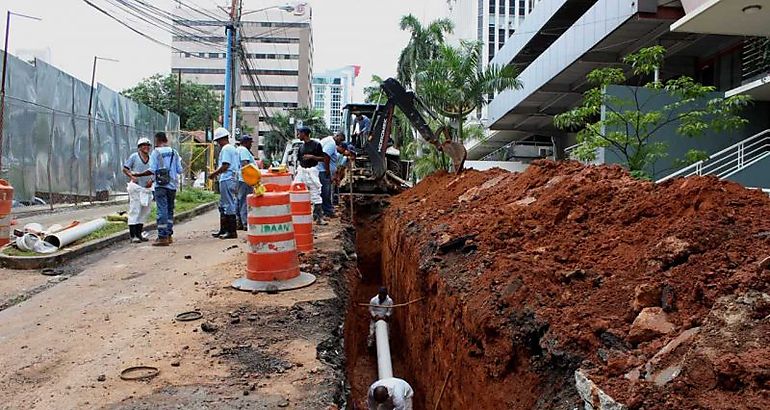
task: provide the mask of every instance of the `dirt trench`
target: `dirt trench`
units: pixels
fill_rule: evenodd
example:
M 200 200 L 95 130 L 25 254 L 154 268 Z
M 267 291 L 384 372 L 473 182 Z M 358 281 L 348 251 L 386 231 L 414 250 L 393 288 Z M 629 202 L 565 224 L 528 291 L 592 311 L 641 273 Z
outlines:
M 496 340 L 502 338 L 490 327 L 483 342 L 469 335 L 466 325 L 476 329 L 483 326 L 483 319 L 465 310 L 462 295 L 444 284 L 442 276 L 457 256 L 449 254 L 437 258 L 432 250 L 419 248 L 416 232 L 424 228 L 414 223 L 405 223 L 397 215 L 385 213 L 389 202 L 383 200 L 356 202 L 355 230 L 348 233 L 356 248 L 358 268 L 347 270 L 349 298 L 344 330 L 347 381 L 349 385 L 348 407 L 355 410 L 367 409 L 365 399 L 369 385 L 377 380 L 376 350 L 367 348 L 369 317 L 367 308 L 359 305 L 374 296 L 380 286 L 387 286 L 396 304 L 417 301 L 395 310 L 390 332 L 394 376 L 408 381 L 415 391 L 414 409 L 433 409 L 439 401 L 442 409 L 490 409 L 505 408 L 528 409 L 574 409 L 580 402 L 574 387 L 573 375 L 567 363 L 562 367 L 543 360 L 538 341 L 545 329 L 529 315 L 511 319 L 520 329 L 525 346 L 513 354 L 509 362 L 490 365 L 481 359 L 486 349 L 498 342 L 511 346 L 510 341 Z M 547 372 L 534 373 L 531 365 L 550 368 Z

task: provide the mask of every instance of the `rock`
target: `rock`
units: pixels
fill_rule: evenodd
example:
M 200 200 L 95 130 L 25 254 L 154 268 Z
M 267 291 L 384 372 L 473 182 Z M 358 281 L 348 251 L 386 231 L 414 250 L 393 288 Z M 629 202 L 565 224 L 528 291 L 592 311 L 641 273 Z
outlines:
M 697 327 L 686 330 L 670 342 L 654 355 L 644 366 L 645 380 L 649 382 L 653 382 L 658 386 L 663 386 L 676 378 L 681 373 L 683 366 L 683 359 L 685 354 L 689 349 L 701 328 Z
M 687 260 L 691 252 L 691 244 L 674 236 L 670 236 L 665 238 L 655 246 L 653 258 L 661 263 L 661 268 L 664 270 L 684 262 Z
M 173 367 L 179 367 L 181 363 L 180 362 L 179 360 L 174 360 L 176 361 L 173 361 L 169 364 Z
M 192 259 L 192 256 L 190 255 L 185 255 L 184 258 L 185 259 L 190 260 L 188 259 Z
M 638 312 L 645 308 L 659 306 L 661 298 L 661 291 L 659 286 L 651 284 L 639 284 L 634 290 L 634 297 L 631 305 L 634 312 Z
M 106 375 L 102 374 L 97 377 L 97 381 L 102 382 L 106 381 Z
M 597 386 L 582 369 L 575 371 L 575 380 L 576 390 L 585 404 L 585 409 L 600 410 L 626 410 L 627 407 L 616 401 Z
M 205 322 L 201 324 L 200 328 L 205 332 L 210 333 L 214 333 L 218 331 L 218 327 L 208 322 Z
M 284 399 L 281 403 L 278 404 L 278 407 L 283 408 L 288 407 L 289 403 L 288 399 Z
M 765 258 L 758 263 L 758 270 L 765 270 L 769 268 L 770 266 L 770 256 L 769 256 Z
M 670 333 L 674 330 L 674 325 L 669 322 L 666 314 L 661 307 L 647 307 L 641 311 L 632 324 L 629 333 L 628 338 L 630 342 L 636 344 L 652 340 L 662 335 Z
M 660 305 L 665 312 L 671 312 L 675 310 L 675 304 L 676 300 L 674 288 L 668 284 L 664 284 L 661 290 Z
M 230 320 L 230 324 L 236 324 L 240 323 L 240 317 L 235 317 Z
M 535 202 L 536 202 L 536 198 L 529 196 L 522 199 L 515 201 L 513 204 L 517 206 L 527 206 Z

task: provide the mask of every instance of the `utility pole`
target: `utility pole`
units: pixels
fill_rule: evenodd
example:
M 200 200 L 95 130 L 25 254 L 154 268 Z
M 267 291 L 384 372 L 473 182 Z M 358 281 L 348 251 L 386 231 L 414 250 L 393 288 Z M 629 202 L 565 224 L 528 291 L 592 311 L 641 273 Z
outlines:
M 239 0 L 232 0 L 230 14 L 230 22 L 226 27 L 226 41 L 227 45 L 226 54 L 225 83 L 225 88 L 224 92 L 225 101 L 223 109 L 223 126 L 229 129 L 231 136 L 234 131 L 231 120 L 233 101 L 233 93 L 234 75 L 240 75 L 239 71 L 235 63 L 234 42 L 235 32 L 237 28 L 239 13 Z
M 0 173 L 2 173 L 3 134 L 6 88 L 6 79 L 8 55 L 8 50 L 10 27 L 10 21 L 12 15 L 38 21 L 42 20 L 40 18 L 16 13 L 9 11 L 7 13 L 3 54 L 2 76 L 0 82 Z
M 95 78 L 97 63 L 98 60 L 102 60 L 115 62 L 119 62 L 118 60 L 94 56 L 93 62 L 91 83 L 90 84 L 90 90 L 88 110 L 88 148 L 89 152 L 88 156 L 89 166 L 89 202 L 93 202 L 94 187 L 93 174 L 94 170 L 93 157 L 93 117 L 92 113 L 94 89 L 95 89 Z
M 182 74 L 181 70 L 182 69 L 178 70 L 178 74 L 177 95 L 177 114 L 180 116 L 180 122 L 182 117 L 181 108 L 181 88 Z

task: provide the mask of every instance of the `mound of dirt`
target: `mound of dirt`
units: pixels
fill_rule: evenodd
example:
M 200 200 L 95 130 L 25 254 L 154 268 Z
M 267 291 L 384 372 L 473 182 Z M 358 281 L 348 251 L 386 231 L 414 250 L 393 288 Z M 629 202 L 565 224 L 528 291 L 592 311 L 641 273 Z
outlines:
M 383 222 L 382 275 L 392 294 L 405 300 L 426 297 L 424 302 L 397 312 L 395 331 L 419 397 L 417 405 L 432 407 L 439 398 L 454 408 L 574 408 L 593 396 L 575 387 L 575 374 L 579 369 L 601 393 L 627 408 L 761 408 L 768 403 L 769 369 L 758 364 L 770 361 L 768 332 L 745 331 L 769 321 L 766 294 L 770 292 L 770 261 L 763 262 L 770 254 L 770 199 L 761 192 L 709 177 L 678 179 L 658 185 L 633 179 L 620 166 L 587 167 L 577 163 L 540 161 L 520 175 L 500 170 L 434 175 L 392 200 Z M 711 308 L 718 306 L 729 311 L 744 303 L 749 291 L 757 305 L 734 328 L 745 330 L 722 335 L 717 319 Z

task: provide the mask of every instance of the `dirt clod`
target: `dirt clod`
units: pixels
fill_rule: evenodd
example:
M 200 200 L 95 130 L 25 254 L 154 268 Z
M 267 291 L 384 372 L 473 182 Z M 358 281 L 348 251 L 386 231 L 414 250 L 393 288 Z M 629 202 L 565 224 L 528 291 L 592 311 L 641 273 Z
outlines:
M 217 326 L 213 324 L 208 322 L 205 322 L 200 325 L 201 330 L 208 333 L 214 333 L 218 331 L 219 330 Z

